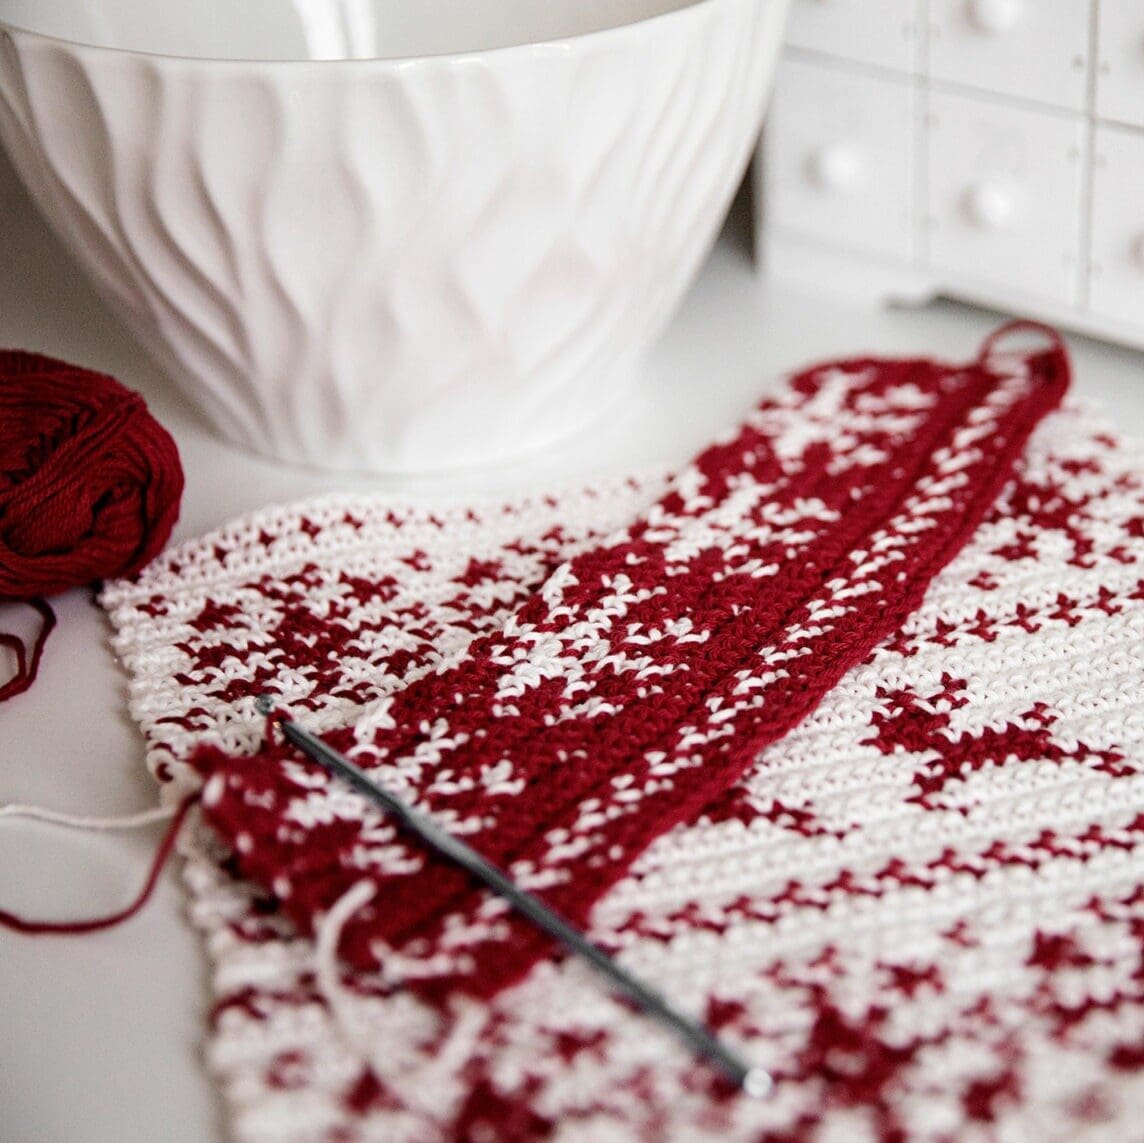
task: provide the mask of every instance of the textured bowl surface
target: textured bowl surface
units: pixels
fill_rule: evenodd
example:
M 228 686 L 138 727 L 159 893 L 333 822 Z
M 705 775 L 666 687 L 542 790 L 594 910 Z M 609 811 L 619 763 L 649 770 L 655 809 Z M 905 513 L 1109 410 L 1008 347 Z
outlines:
M 557 40 L 620 27 L 690 6 L 695 0 L 279 0 L 55 0 L 1 0 L 0 17 L 7 25 L 81 44 L 176 56 L 237 60 L 285 60 L 397 58 L 479 51 Z
M 268 456 L 326 467 L 412 471 L 479 463 L 541 446 L 587 423 L 614 401 L 635 361 L 680 301 L 715 233 L 758 134 L 786 0 L 636 0 L 538 5 L 532 0 L 469 0 L 480 26 L 438 34 L 431 19 L 383 39 L 332 31 L 262 41 L 264 53 L 401 56 L 330 62 L 193 58 L 222 52 L 223 43 L 136 21 L 132 38 L 112 21 L 96 21 L 74 42 L 56 38 L 62 29 L 37 16 L 40 0 L 0 0 L 0 135 L 40 209 L 143 342 L 228 438 Z M 285 0 L 228 0 L 224 8 L 266 14 Z M 341 2 L 338 11 L 395 12 L 418 5 Z M 76 11 L 127 10 L 132 4 L 79 5 Z M 567 38 L 517 44 L 539 32 L 556 31 Z M 548 11 L 549 25 L 524 18 L 524 8 Z M 459 0 L 431 0 L 427 13 Z

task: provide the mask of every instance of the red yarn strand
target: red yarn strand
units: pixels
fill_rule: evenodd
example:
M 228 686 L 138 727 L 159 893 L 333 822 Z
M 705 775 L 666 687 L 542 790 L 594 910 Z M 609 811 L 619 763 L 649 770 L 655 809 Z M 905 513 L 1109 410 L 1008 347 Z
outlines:
M 0 687 L 0 703 L 28 690 L 36 679 L 44 648 L 49 635 L 56 625 L 57 620 L 54 612 L 46 600 L 36 598 L 22 601 L 37 611 L 41 618 L 39 629 L 29 648 L 19 636 L 5 632 L 0 632 L 0 645 L 10 648 L 15 654 L 17 662 L 16 672 L 10 680 Z M 30 662 L 28 656 L 29 649 L 31 653 Z
M 1015 319 L 1002 325 L 989 334 L 983 341 L 979 351 L 978 360 L 979 364 L 985 364 L 998 350 L 998 344 L 1016 334 L 1033 334 L 1042 336 L 1049 344 L 1051 352 L 1066 352 L 1066 346 L 1061 334 L 1053 328 L 1042 323 L 1028 319 Z
M 107 916 L 73 921 L 43 921 L 29 920 L 9 911 L 0 909 L 0 926 L 26 935 L 82 935 L 113 928 L 132 918 L 146 905 L 171 854 L 182 826 L 190 809 L 200 799 L 197 793 L 186 797 L 178 808 L 157 850 L 144 885 L 134 900 L 125 908 Z

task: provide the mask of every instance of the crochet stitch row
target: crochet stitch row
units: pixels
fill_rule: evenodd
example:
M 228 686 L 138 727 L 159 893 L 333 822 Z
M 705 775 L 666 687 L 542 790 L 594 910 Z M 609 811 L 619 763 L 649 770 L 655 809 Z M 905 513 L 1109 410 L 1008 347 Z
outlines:
M 1144 891 L 1144 457 L 1072 411 L 1046 420 L 969 544 L 933 582 L 921 606 L 833 688 L 811 716 L 762 754 L 703 814 L 659 837 L 591 914 L 591 935 L 774 1073 L 779 1086 L 763 1104 L 713 1093 L 692 1060 L 610 997 L 574 962 L 547 962 L 488 1002 L 429 1005 L 375 973 L 346 969 L 338 1011 L 315 989 L 315 953 L 274 899 L 237 875 L 233 857 L 205 825 L 183 836 L 192 918 L 206 937 L 216 998 L 208 1060 L 226 1095 L 235 1137 L 245 1141 L 496 1139 L 620 1140 L 1130 1138 L 1144 1116 Z M 558 565 L 634 520 L 663 487 L 633 482 L 508 505 L 432 512 L 351 496 L 261 513 L 161 558 L 138 582 L 111 584 L 104 593 L 153 769 L 175 796 L 193 779 L 185 760 L 204 737 L 236 755 L 256 748 L 263 729 L 250 701 L 260 670 L 276 670 L 308 723 L 327 730 L 352 723 L 372 700 L 459 654 L 477 633 L 497 630 Z M 387 595 L 341 618 L 339 678 L 330 686 L 315 631 L 336 625 L 339 584 L 393 579 Z M 388 664 L 411 660 L 403 679 Z
M 739 431 L 701 454 L 636 521 L 563 563 L 495 630 L 477 635 L 456 656 L 372 703 L 351 726 L 330 732 L 329 740 L 578 923 L 658 835 L 698 814 L 740 777 L 760 751 L 799 723 L 842 676 L 915 608 L 933 576 L 962 545 L 992 501 L 1037 420 L 1059 402 L 1069 376 L 1064 350 L 1058 345 L 1026 355 L 947 367 L 927 360 L 839 362 L 805 371 L 751 413 Z M 491 996 L 550 952 L 546 939 L 476 891 L 464 873 L 434 858 L 282 745 L 246 756 L 204 748 L 191 762 L 207 778 L 203 815 L 234 852 L 240 873 L 272 892 L 305 933 L 356 883 L 368 880 L 379 892 L 346 925 L 339 951 L 355 967 L 396 969 L 408 985 Z M 337 693 L 344 656 L 394 589 L 391 579 L 341 576 L 323 584 L 323 569 L 304 569 L 295 585 L 258 585 L 264 595 L 305 587 L 326 609 L 302 637 L 320 688 Z M 291 687 L 270 655 L 242 683 L 256 692 Z M 400 622 L 408 638 L 433 643 L 420 600 L 411 600 Z M 256 608 L 226 626 L 260 638 Z M 416 643 L 386 667 L 401 676 L 417 659 Z M 476 583 L 498 576 L 494 566 L 465 569 Z M 237 651 L 226 646 L 217 665 L 224 670 Z M 216 609 L 194 623 L 220 623 Z M 271 645 L 279 655 L 286 646 L 280 631 Z M 409 557 L 429 565 L 427 551 Z

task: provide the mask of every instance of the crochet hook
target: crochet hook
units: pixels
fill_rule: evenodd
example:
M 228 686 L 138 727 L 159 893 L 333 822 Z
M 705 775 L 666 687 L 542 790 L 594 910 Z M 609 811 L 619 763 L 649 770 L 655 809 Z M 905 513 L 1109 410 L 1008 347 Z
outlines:
M 715 1066 L 734 1086 L 753 1098 L 764 1098 L 774 1085 L 770 1075 L 764 1070 L 748 1065 L 737 1053 L 718 1039 L 708 1028 L 677 1010 L 658 992 L 644 984 L 531 893 L 519 886 L 502 870 L 465 843 L 438 827 L 429 817 L 407 805 L 340 753 L 287 717 L 278 717 L 276 721 L 287 740 L 334 776 L 348 783 L 355 791 L 393 817 L 432 850 L 459 865 L 481 883 L 511 904 L 517 911 L 572 952 L 586 960 L 645 1013 L 676 1033 L 701 1058 Z M 263 694 L 255 703 L 260 714 L 268 717 L 275 712 L 274 699 Z

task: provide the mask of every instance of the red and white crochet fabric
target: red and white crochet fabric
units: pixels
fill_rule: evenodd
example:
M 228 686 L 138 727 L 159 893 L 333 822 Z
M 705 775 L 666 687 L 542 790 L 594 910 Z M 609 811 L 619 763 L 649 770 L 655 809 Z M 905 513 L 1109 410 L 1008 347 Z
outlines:
M 160 559 L 137 580 L 105 590 L 155 774 L 176 793 L 205 781 L 203 821 L 182 840 L 194 918 L 207 934 L 218 996 L 210 1055 L 242 1139 L 918 1138 L 1123 1136 L 1144 1112 L 1144 465 L 1071 411 L 1050 417 L 1012 470 L 1032 426 L 1064 384 L 1059 352 L 990 356 L 966 368 L 867 360 L 810 369 L 669 485 L 634 481 L 513 504 L 437 512 L 343 497 L 258 515 Z M 670 1039 L 399 836 L 358 799 L 279 747 L 264 749 L 253 699 L 265 690 L 590 928 L 592 937 L 775 1074 L 776 1094 L 761 1104 L 730 1095 Z M 331 977 L 333 944 L 345 965 Z

